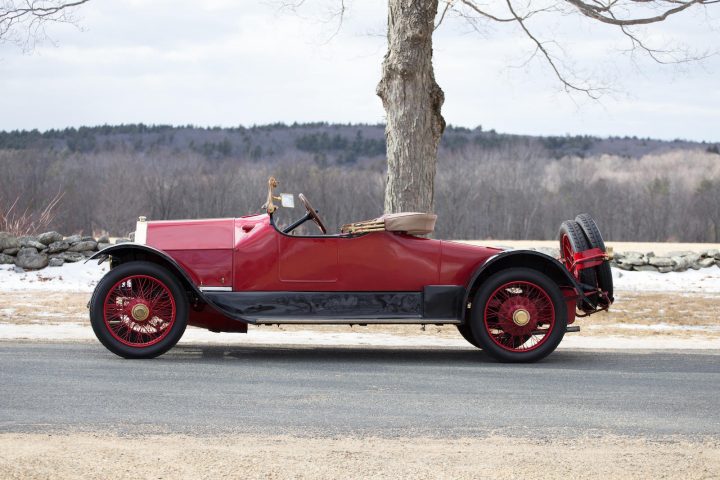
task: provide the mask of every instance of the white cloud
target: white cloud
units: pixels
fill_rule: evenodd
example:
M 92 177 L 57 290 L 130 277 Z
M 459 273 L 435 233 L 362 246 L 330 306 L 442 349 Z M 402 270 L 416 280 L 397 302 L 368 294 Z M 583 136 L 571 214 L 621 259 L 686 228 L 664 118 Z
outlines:
M 338 21 L 327 13 L 338 5 L 334 0 L 308 0 L 297 13 L 280 9 L 277 2 L 135 0 L 123 1 L 92 1 L 80 11 L 82 31 L 70 26 L 53 26 L 49 32 L 58 46 L 45 44 L 28 56 L 7 45 L 0 47 L 0 129 L 59 127 L 128 122 L 212 125 L 231 125 L 288 121 L 382 122 L 385 113 L 375 93 L 384 49 L 385 1 L 377 0 L 353 2 L 338 35 L 334 36 Z M 574 62 L 572 67 L 576 72 L 611 82 L 617 92 L 598 103 L 565 95 L 547 65 L 538 58 L 517 69 L 532 53 L 532 45 L 512 26 L 492 25 L 480 36 L 456 18 L 450 18 L 435 35 L 435 73 L 446 95 L 444 114 L 448 123 L 521 133 L 625 135 L 720 140 L 717 127 L 720 98 L 716 73 L 720 60 L 713 58 L 682 71 L 639 59 L 637 66 L 617 50 L 628 45 L 608 27 L 544 14 L 533 21 L 546 40 L 551 32 Z M 653 28 L 650 39 L 662 45 L 672 36 L 697 47 L 717 45 L 718 33 L 698 26 L 707 20 L 696 13 Z

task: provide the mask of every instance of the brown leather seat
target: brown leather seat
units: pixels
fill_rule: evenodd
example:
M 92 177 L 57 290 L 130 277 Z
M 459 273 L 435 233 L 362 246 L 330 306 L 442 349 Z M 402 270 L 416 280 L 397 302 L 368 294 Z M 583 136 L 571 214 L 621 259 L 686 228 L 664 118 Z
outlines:
M 437 215 L 425 213 L 411 212 L 401 212 L 403 213 L 387 214 L 379 218 L 384 220 L 385 226 L 385 230 L 390 231 L 404 232 L 413 235 L 423 235 L 433 233 Z

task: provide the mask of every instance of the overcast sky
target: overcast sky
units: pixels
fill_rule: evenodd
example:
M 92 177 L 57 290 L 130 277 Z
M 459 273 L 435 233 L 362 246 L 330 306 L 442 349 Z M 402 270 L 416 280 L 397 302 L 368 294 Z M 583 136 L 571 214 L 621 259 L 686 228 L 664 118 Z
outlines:
M 77 12 L 80 28 L 60 24 L 47 29 L 54 43 L 45 42 L 29 54 L 12 45 L 0 44 L 0 129 L 45 129 L 72 126 L 144 122 L 180 125 L 223 126 L 319 121 L 376 123 L 385 121 L 382 106 L 375 92 L 385 48 L 386 0 L 356 0 L 351 2 L 342 27 L 335 37 L 336 25 L 329 10 L 337 3 L 332 0 L 309 0 L 296 12 L 281 9 L 277 2 L 218 0 L 93 0 Z M 629 44 L 610 27 L 555 14 L 538 15 L 531 24 L 545 41 L 553 37 L 564 49 L 574 71 L 613 88 L 597 102 L 564 93 L 548 66 L 538 58 L 526 62 L 533 51 L 532 44 L 512 25 L 486 24 L 477 33 L 461 18 L 450 17 L 435 33 L 434 60 L 437 80 L 447 96 L 442 112 L 449 124 L 515 133 L 616 135 L 720 141 L 720 59 L 716 56 L 686 67 L 662 67 L 622 52 Z M 699 10 L 648 30 L 653 45 L 662 46 L 677 40 L 702 50 L 720 47 L 720 7 L 707 12 Z

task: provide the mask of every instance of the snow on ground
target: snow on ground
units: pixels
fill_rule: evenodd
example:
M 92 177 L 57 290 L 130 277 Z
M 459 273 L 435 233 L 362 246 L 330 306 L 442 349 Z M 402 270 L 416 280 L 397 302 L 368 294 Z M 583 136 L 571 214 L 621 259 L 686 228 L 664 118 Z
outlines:
M 627 271 L 612 268 L 614 288 L 619 291 L 652 292 L 712 293 L 720 293 L 720 267 L 710 267 L 697 270 L 688 270 L 684 272 L 671 272 L 667 273 Z
M 42 270 L 17 273 L 13 265 L 0 265 L 0 292 L 29 291 L 91 292 L 98 281 L 108 271 L 108 262 L 99 266 L 95 260 L 87 263 L 82 262 L 67 264 L 61 267 L 50 267 Z M 612 269 L 615 290 L 620 291 L 649 292 L 716 293 L 720 293 L 720 267 L 711 267 L 702 269 L 668 273 L 625 271 L 617 269 Z
M 202 344 L 225 345 L 235 347 L 246 345 L 269 345 L 340 346 L 383 347 L 476 349 L 461 338 L 451 338 L 424 336 L 411 336 L 376 333 L 349 332 L 283 331 L 270 328 L 251 328 L 248 334 L 232 333 L 215 333 L 202 329 L 189 327 L 180 341 L 180 345 L 195 345 Z M 559 346 L 560 349 L 643 349 L 720 350 L 720 338 L 710 338 L 699 335 L 680 338 L 670 337 L 600 336 L 589 337 L 567 334 Z M 87 323 L 38 324 L 27 324 L 21 325 L 0 323 L 0 341 L 96 341 L 93 331 Z
M 0 292 L 31 291 L 60 292 L 92 292 L 96 284 L 108 270 L 110 264 L 106 263 L 98 265 L 96 259 L 87 263 L 83 262 L 69 263 L 59 267 L 50 267 L 37 271 L 16 272 L 14 265 L 0 265 Z

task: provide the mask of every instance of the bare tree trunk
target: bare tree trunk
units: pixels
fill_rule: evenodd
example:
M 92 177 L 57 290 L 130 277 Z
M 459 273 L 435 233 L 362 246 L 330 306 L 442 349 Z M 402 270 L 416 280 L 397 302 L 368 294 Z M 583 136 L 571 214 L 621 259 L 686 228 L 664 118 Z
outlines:
M 440 112 L 445 96 L 435 80 L 432 62 L 432 37 L 439 0 L 389 0 L 388 17 L 388 49 L 383 62 L 382 77 L 377 87 L 377 94 L 382 100 L 387 116 L 386 136 L 387 144 L 388 170 L 384 208 L 387 213 L 406 211 L 432 212 L 433 208 L 434 186 L 438 146 L 446 124 Z

